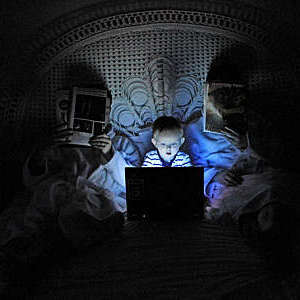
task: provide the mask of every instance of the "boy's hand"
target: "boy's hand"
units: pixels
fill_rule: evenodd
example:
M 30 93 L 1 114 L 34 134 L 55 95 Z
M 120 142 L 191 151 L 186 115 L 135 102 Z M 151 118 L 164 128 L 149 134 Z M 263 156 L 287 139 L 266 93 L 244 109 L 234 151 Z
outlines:
M 105 134 L 101 134 L 103 135 L 92 136 L 89 140 L 89 144 L 93 147 L 101 150 L 104 155 L 108 161 L 112 158 L 114 153 L 111 140 L 109 136 Z
M 224 185 L 229 186 L 235 186 L 240 185 L 243 181 L 243 180 L 242 176 L 238 174 L 235 170 L 231 169 L 232 170 L 226 170 L 216 175 L 214 181 L 215 181 Z

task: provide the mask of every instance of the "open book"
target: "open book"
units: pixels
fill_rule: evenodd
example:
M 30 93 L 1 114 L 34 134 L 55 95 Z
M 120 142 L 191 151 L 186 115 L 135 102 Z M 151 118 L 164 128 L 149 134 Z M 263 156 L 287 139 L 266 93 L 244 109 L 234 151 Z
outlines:
M 247 132 L 247 125 L 246 102 L 247 96 L 245 87 L 240 84 L 226 83 L 212 82 L 204 84 L 204 131 L 209 132 L 220 133 L 227 127 L 243 135 Z
M 90 88 L 84 88 L 74 87 L 72 93 L 69 91 L 62 91 L 57 99 L 57 103 L 56 107 L 57 111 L 57 119 L 59 124 L 65 124 L 66 129 L 72 130 L 72 135 L 60 140 L 61 144 L 70 144 L 86 146 L 91 146 L 88 142 L 91 136 L 101 134 L 107 130 L 109 122 L 109 117 L 111 105 L 111 99 L 106 89 Z
M 213 82 L 208 82 L 204 84 L 204 131 L 223 134 L 222 132 L 228 128 L 240 135 L 241 139 L 241 144 L 247 148 L 247 134 L 248 128 L 246 108 L 247 92 L 245 86 L 240 84 Z

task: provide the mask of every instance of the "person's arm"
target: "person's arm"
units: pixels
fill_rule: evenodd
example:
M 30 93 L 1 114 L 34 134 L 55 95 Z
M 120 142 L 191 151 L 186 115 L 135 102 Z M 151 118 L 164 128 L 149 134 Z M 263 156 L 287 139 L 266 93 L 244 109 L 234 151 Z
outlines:
M 213 179 L 214 182 L 217 182 L 225 186 L 236 186 L 242 183 L 243 181 L 243 179 L 241 175 L 233 169 L 228 169 L 230 170 L 226 170 L 222 171 L 216 175 Z
M 234 169 L 230 169 L 226 170 L 218 168 L 204 168 L 204 192 L 205 196 L 211 199 L 214 198 L 218 198 L 220 194 L 224 189 L 225 188 L 231 186 L 236 186 L 240 185 L 243 181 L 243 179 L 241 175 L 237 173 Z
M 114 151 L 113 157 L 104 165 L 100 165 L 91 175 L 88 180 L 95 184 L 95 185 L 108 190 L 113 193 L 113 197 L 116 204 L 117 203 L 120 208 L 119 211 L 126 211 L 125 188 L 125 167 L 132 167 L 125 160 L 121 154 L 117 151 Z
M 212 187 L 214 183 L 214 179 L 218 173 L 220 173 L 222 170 L 216 168 L 210 167 L 205 167 L 204 170 L 204 195 L 209 198 L 211 198 L 211 193 Z
M 259 173 L 263 171 L 270 166 L 270 162 L 266 159 L 257 153 L 251 146 L 248 133 L 244 136 L 240 135 L 235 131 L 231 129 L 226 127 L 226 131 L 223 131 L 225 138 L 238 149 L 241 151 L 240 158 L 236 160 L 235 164 L 232 167 L 233 172 L 238 169 L 238 173 L 242 174 L 255 173 Z M 245 147 L 245 143 L 244 141 L 246 137 L 247 142 Z
M 53 167 L 56 171 L 61 168 L 61 164 L 57 161 L 53 162 L 53 158 L 58 159 L 57 154 L 60 145 L 68 143 L 69 139 L 73 133 L 72 129 L 66 127 L 66 124 L 59 124 L 51 129 L 51 131 L 48 136 L 40 136 L 39 143 L 35 145 L 29 154 L 23 166 L 23 184 L 27 187 L 31 187 L 42 180 L 49 175 L 49 172 L 53 171 Z
M 225 138 L 233 145 L 242 152 L 249 148 L 250 146 L 248 134 L 249 133 L 241 134 L 234 130 L 228 127 L 224 127 L 226 128 L 222 131 L 221 131 L 224 135 Z
M 112 191 L 116 194 L 124 194 L 125 190 L 125 168 L 133 166 L 121 153 L 113 148 L 113 144 L 109 136 L 104 134 L 98 136 L 94 136 L 90 138 L 89 143 L 95 148 L 100 149 L 103 155 L 106 159 L 106 162 L 98 167 L 88 179 L 97 185 Z
M 239 134 L 238 132 L 230 128 L 226 127 L 224 128 L 226 129 L 221 132 L 223 133 L 225 138 L 233 145 L 243 153 L 244 153 L 250 157 L 254 158 L 258 160 L 266 160 L 258 154 L 257 153 L 251 146 L 248 133 L 244 135 Z

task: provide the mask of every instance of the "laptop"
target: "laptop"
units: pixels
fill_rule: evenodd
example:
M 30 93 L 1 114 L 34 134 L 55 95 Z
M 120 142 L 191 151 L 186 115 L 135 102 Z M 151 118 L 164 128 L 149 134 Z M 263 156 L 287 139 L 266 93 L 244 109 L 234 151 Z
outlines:
M 204 213 L 204 205 L 205 197 L 203 193 L 204 175 L 204 169 L 199 167 L 171 168 L 146 167 L 144 168 L 133 167 L 125 168 L 127 216 L 128 220 L 146 219 L 153 220 L 187 220 L 197 218 L 202 220 Z

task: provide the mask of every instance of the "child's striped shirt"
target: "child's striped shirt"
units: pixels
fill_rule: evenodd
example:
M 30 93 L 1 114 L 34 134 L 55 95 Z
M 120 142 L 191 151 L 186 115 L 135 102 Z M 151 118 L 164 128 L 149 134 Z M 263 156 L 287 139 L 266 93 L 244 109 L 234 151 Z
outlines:
M 192 166 L 190 158 L 186 153 L 179 151 L 176 155 L 174 159 L 170 163 L 170 165 L 163 161 L 159 155 L 157 150 L 153 150 L 146 153 L 142 167 L 163 167 L 167 166 L 172 167 L 190 167 Z

